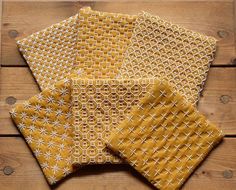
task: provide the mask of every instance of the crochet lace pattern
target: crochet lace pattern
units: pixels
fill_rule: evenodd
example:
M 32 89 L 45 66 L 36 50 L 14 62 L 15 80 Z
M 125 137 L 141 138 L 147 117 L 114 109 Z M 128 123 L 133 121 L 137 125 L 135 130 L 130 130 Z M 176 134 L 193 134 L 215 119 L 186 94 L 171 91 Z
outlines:
M 78 50 L 75 67 L 76 73 L 82 74 L 82 76 L 89 78 L 114 78 L 117 74 L 119 69 L 122 64 L 123 60 L 123 55 L 130 41 L 134 27 L 134 23 L 136 16 L 127 15 L 125 14 L 109 13 L 91 10 L 90 6 L 80 9 L 78 19 L 78 39 L 77 46 Z
M 179 188 L 193 171 L 206 156 L 210 151 L 223 137 L 221 131 L 196 110 L 196 108 L 186 101 L 181 95 L 177 93 L 166 83 L 157 81 L 152 89 L 142 98 L 138 104 L 133 107 L 130 113 L 120 125 L 113 129 L 107 143 L 108 147 L 115 151 L 160 190 L 170 190 Z
M 132 79 L 123 80 L 109 79 L 90 79 L 72 78 L 72 104 L 73 106 L 72 111 L 74 119 L 74 145 L 73 164 L 77 165 L 88 164 L 117 163 L 122 161 L 105 149 L 105 141 L 109 136 L 112 129 L 117 126 L 119 122 L 123 120 L 125 116 L 130 110 L 132 106 L 137 104 L 138 101 L 152 86 L 155 80 L 151 79 L 140 79 L 136 80 Z
M 75 61 L 77 48 L 76 46 L 77 30 L 77 19 L 78 15 L 75 15 L 59 23 L 53 25 L 41 31 L 35 33 L 21 40 L 17 41 L 18 47 L 30 68 L 41 90 L 43 90 L 58 81 L 62 80 L 72 72 L 73 65 Z
M 25 139 L 27 143 L 33 152 L 49 184 L 53 184 L 66 176 L 73 171 L 71 157 L 73 145 L 72 113 L 71 110 L 71 101 L 70 80 L 65 79 L 46 89 L 39 94 L 31 98 L 23 103 L 16 106 L 10 113 L 19 130 Z
M 144 12 L 144 13 L 138 15 L 130 44 L 125 54 L 123 64 L 118 75 L 118 78 L 144 78 L 155 77 L 167 81 L 190 102 L 194 104 L 198 101 L 200 92 L 202 88 L 208 72 L 210 63 L 213 61 L 214 55 L 216 48 L 216 40 L 212 37 L 208 37 L 204 35 L 200 34 L 163 20 L 160 18 Z

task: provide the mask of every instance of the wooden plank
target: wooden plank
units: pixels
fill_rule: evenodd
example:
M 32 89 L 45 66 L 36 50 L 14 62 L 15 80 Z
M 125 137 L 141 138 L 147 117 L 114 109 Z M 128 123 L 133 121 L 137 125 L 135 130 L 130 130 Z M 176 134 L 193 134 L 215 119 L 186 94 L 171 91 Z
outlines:
M 0 178 L 1 190 L 9 190 L 7 189 L 15 190 L 21 189 L 28 190 L 34 188 L 33 190 L 50 189 L 46 182 L 40 169 L 36 161 L 33 157 L 26 144 L 21 137 L 11 138 L 2 137 L 0 140 L 0 170 Z M 72 190 L 76 189 L 85 190 L 108 190 L 112 189 L 121 190 L 147 190 L 154 189 L 149 183 L 128 165 L 97 165 L 93 166 L 85 167 L 75 174 L 71 176 L 57 187 L 58 190 L 64 190 L 68 189 Z M 207 190 L 226 189 L 233 190 L 236 185 L 236 155 L 231 153 L 236 150 L 236 139 L 230 138 L 226 138 L 222 144 L 212 152 L 198 169 L 194 173 L 185 185 L 183 189 L 188 190 L 199 190 L 199 187 L 207 187 Z M 4 175 L 4 167 L 9 166 L 15 171 L 9 175 Z
M 198 107 L 201 112 L 205 114 L 208 119 L 213 122 L 223 130 L 225 134 L 232 135 L 236 134 L 236 114 L 235 116 L 236 108 L 236 68 L 211 68 L 209 74 L 208 78 L 206 82 L 205 88 L 203 91 Z
M 0 0 L 0 57 L 2 57 L 2 50 L 1 52 L 2 44 L 2 0 Z M 0 64 L 0 69 L 1 67 L 1 62 Z
M 201 98 L 199 105 L 199 110 L 202 112 L 212 121 L 222 128 L 225 134 L 232 135 L 236 134 L 236 92 L 236 68 L 211 68 L 205 89 Z M 38 88 L 28 68 L 7 67 L 3 67 L 1 76 L 0 85 L 1 90 L 0 93 L 0 121 L 1 125 L 0 130 L 0 134 L 18 134 L 18 133 L 9 116 L 9 110 L 15 105 L 10 105 L 14 102 L 14 98 L 16 99 L 16 103 L 21 103 L 39 92 Z
M 21 102 L 28 99 L 34 95 L 40 92 L 36 82 L 35 81 L 31 73 L 29 68 L 19 67 L 13 67 L 7 68 L 3 67 L 0 71 L 0 121 L 1 125 L 0 130 L 0 134 L 18 134 L 18 132 L 14 126 L 9 115 L 9 114 L 10 109 L 15 105 L 12 105 L 16 102 L 14 101 Z
M 234 0 L 234 30 L 235 34 L 234 35 L 236 36 L 236 0 Z M 236 63 L 236 56 L 232 61 L 235 65 Z M 235 56 L 236 54 L 236 37 L 235 38 Z
M 76 4 L 73 2 L 4 2 L 3 11 L 3 44 L 2 65 L 25 65 L 24 61 L 18 52 L 15 43 L 15 37 L 21 38 L 66 18 L 76 13 L 76 10 L 83 6 L 91 5 L 94 10 L 113 12 L 119 12 L 132 14 L 136 14 L 143 10 L 153 13 L 173 22 L 202 33 L 216 37 L 219 40 L 218 45 L 218 50 L 216 56 L 215 65 L 229 65 L 235 63 L 231 61 L 235 59 L 235 49 L 234 45 L 235 40 L 234 27 L 234 4 L 232 0 L 224 1 L 175 1 L 152 1 L 148 2 L 144 1 L 132 2 L 127 2 L 123 1 L 114 3 L 115 2 L 84 2 Z

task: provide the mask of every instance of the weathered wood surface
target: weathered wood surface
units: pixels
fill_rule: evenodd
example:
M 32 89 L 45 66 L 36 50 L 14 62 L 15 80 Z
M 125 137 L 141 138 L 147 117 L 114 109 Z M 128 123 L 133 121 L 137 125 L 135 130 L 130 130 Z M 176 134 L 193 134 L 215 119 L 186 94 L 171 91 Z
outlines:
M 1 41 L 2 35 L 1 36 L 2 28 L 2 22 L 1 24 L 2 20 L 2 0 L 0 0 L 0 58 L 1 56 L 1 51 L 2 53 L 1 48 L 1 43 L 2 45 Z M 1 64 L 0 67 L 1 69 Z
M 3 1 L 0 0 L 0 19 L 2 24 L 0 28 L 1 38 L 0 37 L 1 46 L 0 50 L 1 56 L 0 83 L 0 189 L 6 190 L 11 189 L 22 189 L 26 190 L 31 189 L 50 189 L 35 159 L 26 144 L 9 117 L 9 110 L 17 103 L 21 103 L 39 92 L 38 88 L 29 69 L 17 50 L 15 42 L 19 39 L 69 17 L 75 14 L 81 6 L 89 5 L 96 10 L 111 12 L 119 12 L 132 14 L 136 14 L 142 10 L 153 13 L 173 22 L 202 33 L 213 36 L 219 40 L 216 58 L 210 71 L 208 79 L 199 104 L 199 110 L 220 127 L 227 136 L 222 144 L 216 149 L 209 156 L 186 183 L 183 189 L 190 190 L 197 190 L 201 189 L 214 190 L 236 190 L 236 93 L 236 41 L 235 37 L 236 27 L 236 20 L 235 13 L 236 3 L 232 0 L 197 0 L 137 1 L 133 2 L 125 0 L 121 0 L 114 3 L 97 1 L 79 2 L 61 1 L 39 2 L 23 1 L 19 2 Z M 95 166 L 85 167 L 55 188 L 59 189 L 104 190 L 108 190 L 112 189 L 117 190 L 141 190 L 152 189 L 152 187 L 148 182 L 129 166 L 125 165 Z
M 213 36 L 218 39 L 218 51 L 214 65 L 230 65 L 234 64 L 235 52 L 234 13 L 234 1 L 174 1 L 149 1 L 128 2 L 123 1 L 118 3 L 110 2 L 89 2 L 85 3 L 65 2 L 13 2 L 3 1 L 3 14 L 2 23 L 3 27 L 2 32 L 2 65 L 25 65 L 24 61 L 18 52 L 15 43 L 16 39 L 22 38 L 30 34 L 69 17 L 75 14 L 79 8 L 85 5 L 89 5 L 94 9 L 102 11 L 127 13 L 132 14 L 137 14 L 142 10 L 153 13 L 173 22 L 202 33 Z
M 0 171 L 0 178 L 1 190 L 17 190 L 21 189 L 28 190 L 34 189 L 35 190 L 49 189 L 49 188 L 45 180 L 35 159 L 32 155 L 24 141 L 19 137 L 11 137 L 13 138 L 2 137 L 0 140 L 0 168 L 3 169 L 10 166 L 13 172 L 9 175 L 4 175 L 4 171 Z M 119 190 L 147 190 L 152 189 L 152 186 L 147 182 L 135 171 L 130 167 L 126 165 L 109 165 L 105 166 L 95 166 L 85 167 L 55 188 L 61 190 L 69 189 L 72 190 L 76 189 L 89 190 L 112 190 L 110 189 Z M 215 190 L 234 190 L 236 185 L 236 163 L 235 165 L 236 155 L 231 153 L 236 150 L 236 139 L 228 138 L 214 150 L 212 152 L 198 169 L 194 173 L 185 185 L 183 189 L 188 190 L 200 189 Z

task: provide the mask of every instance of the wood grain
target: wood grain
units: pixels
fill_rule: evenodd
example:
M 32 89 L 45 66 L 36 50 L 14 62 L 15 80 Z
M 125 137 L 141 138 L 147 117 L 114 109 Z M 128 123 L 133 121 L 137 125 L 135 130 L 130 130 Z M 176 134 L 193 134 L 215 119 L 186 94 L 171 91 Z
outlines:
M 14 171 L 11 175 L 5 175 L 1 170 L 0 173 L 0 178 L 1 190 L 17 190 L 21 189 L 28 190 L 35 189 L 33 190 L 49 189 L 49 188 L 37 163 L 23 139 L 19 137 L 7 138 L 2 137 L 0 140 L 0 170 L 9 165 Z M 119 190 L 147 190 L 154 189 L 149 183 L 128 165 L 106 165 L 95 166 L 97 165 L 83 168 L 76 173 L 65 180 L 58 186 L 54 188 L 60 190 L 68 189 L 72 190 L 76 189 L 85 190 L 108 190 L 112 189 Z M 233 190 L 236 185 L 236 163 L 235 165 L 236 154 L 231 154 L 236 148 L 236 139 L 226 138 L 222 144 L 217 147 L 190 178 L 185 185 L 183 189 L 188 190 L 199 190 L 199 184 L 203 187 L 207 187 L 207 190 L 225 189 L 229 190 Z
M 200 111 L 204 113 L 209 119 L 215 123 L 221 128 L 222 128 L 225 134 L 231 135 L 236 134 L 236 119 L 235 115 L 236 111 L 236 68 L 211 68 L 207 82 L 200 101 L 199 106 Z M 16 129 L 9 116 L 9 110 L 15 105 L 10 105 L 5 101 L 9 97 L 13 97 L 17 99 L 16 103 L 21 103 L 39 92 L 38 87 L 32 76 L 29 69 L 25 68 L 9 67 L 10 68 L 3 67 L 1 76 L 0 84 L 1 88 L 0 95 L 0 112 L 2 113 L 0 116 L 0 122 L 2 126 L 0 129 L 0 134 L 18 134 L 18 131 Z
M 232 65 L 235 57 L 235 48 L 234 43 L 235 39 L 234 26 L 234 1 L 175 1 L 149 1 L 127 2 L 123 1 L 119 2 L 82 2 L 78 3 L 72 2 L 9 2 L 5 1 L 3 4 L 3 25 L 2 34 L 3 38 L 2 63 L 4 65 L 25 65 L 24 61 L 17 50 L 15 42 L 16 42 L 16 38 L 21 38 L 40 30 L 52 24 L 60 21 L 75 14 L 80 7 L 90 5 L 95 10 L 111 12 L 117 12 L 133 14 L 137 14 L 142 10 L 147 11 L 160 16 L 163 18 L 191 29 L 202 33 L 216 37 L 218 40 L 218 49 L 214 63 L 214 65 Z
M 2 0 L 0 0 L 0 57 L 2 57 Z M 1 69 L 1 64 L 0 67 Z
M 211 68 L 207 79 L 206 84 L 201 97 L 198 107 L 200 112 L 204 113 L 209 120 L 213 122 L 223 130 L 225 134 L 232 135 L 236 135 L 236 119 L 235 115 L 236 109 L 236 68 L 225 68 L 219 67 L 221 68 Z
M 235 56 L 236 54 L 236 0 L 234 0 L 234 6 L 233 4 L 234 8 L 234 29 L 235 35 L 234 33 L 235 37 L 235 42 L 234 40 L 235 44 L 234 42 L 235 46 Z M 236 55 L 232 62 L 235 66 L 236 64 Z
M 11 105 L 7 104 L 7 98 L 10 97 L 16 98 L 17 103 L 19 103 L 23 101 L 28 99 L 34 95 L 40 92 L 38 87 L 37 84 L 32 76 L 29 68 L 13 67 L 8 68 L 4 67 L 0 70 L 0 121 L 1 125 L 0 130 L 0 134 L 18 134 L 18 132 L 14 126 L 14 125 L 11 120 L 9 113 L 10 109 L 15 105 Z

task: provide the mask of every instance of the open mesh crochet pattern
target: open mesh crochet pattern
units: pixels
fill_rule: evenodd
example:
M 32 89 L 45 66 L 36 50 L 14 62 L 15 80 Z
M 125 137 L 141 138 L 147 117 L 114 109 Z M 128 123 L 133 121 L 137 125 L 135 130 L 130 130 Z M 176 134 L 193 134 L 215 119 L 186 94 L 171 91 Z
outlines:
M 136 20 L 132 38 L 124 57 L 124 61 L 117 78 L 142 78 L 155 77 L 167 81 L 190 102 L 194 104 L 198 101 L 200 92 L 206 79 L 210 64 L 213 60 L 216 47 L 216 41 L 213 37 L 209 37 L 192 31 L 171 23 L 160 18 L 144 12 L 144 13 L 138 15 Z
M 137 16 L 125 15 L 127 14 L 109 13 L 91 10 L 90 6 L 85 8 L 80 9 L 78 19 L 78 40 L 77 44 L 78 52 L 76 60 L 75 69 L 78 73 L 83 75 L 88 78 L 113 78 L 117 75 L 119 67 L 122 65 L 124 53 L 130 41 L 134 26 L 134 22 Z
M 142 98 L 138 104 L 134 106 L 124 121 L 111 131 L 107 143 L 108 147 L 117 153 L 129 163 L 155 186 L 159 189 L 164 190 L 171 190 L 179 188 L 193 171 L 206 156 L 210 151 L 223 137 L 222 132 L 197 111 L 195 107 L 185 100 L 181 95 L 177 93 L 169 86 L 165 83 L 157 81 L 152 89 Z
M 123 120 L 125 116 L 130 110 L 132 106 L 136 105 L 140 98 L 144 96 L 153 85 L 155 80 L 151 79 L 127 79 L 123 80 L 109 79 L 90 79 L 72 78 L 72 104 L 73 106 L 72 111 L 74 119 L 74 145 L 73 164 L 77 165 L 88 164 L 117 163 L 122 161 L 105 149 L 105 141 L 108 137 L 112 129 L 117 126 L 119 122 Z
M 69 79 L 64 80 L 56 83 L 22 104 L 18 104 L 10 113 L 19 130 L 25 139 L 27 143 L 33 152 L 49 184 L 53 184 L 55 183 L 69 174 L 73 171 L 71 155 L 72 155 L 73 141 L 72 116 L 71 107 L 71 93 L 70 89 L 71 87 Z
M 61 80 L 68 76 L 72 71 L 73 65 L 75 61 L 76 57 L 76 50 L 77 52 L 76 41 L 78 32 L 77 31 L 77 19 L 78 15 L 75 15 L 59 23 L 53 25 L 41 31 L 35 33 L 21 40 L 17 41 L 18 47 L 30 68 L 41 90 L 43 90 L 56 82 Z

